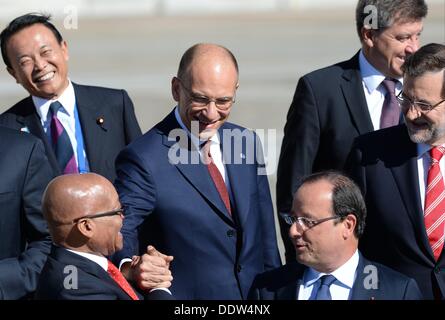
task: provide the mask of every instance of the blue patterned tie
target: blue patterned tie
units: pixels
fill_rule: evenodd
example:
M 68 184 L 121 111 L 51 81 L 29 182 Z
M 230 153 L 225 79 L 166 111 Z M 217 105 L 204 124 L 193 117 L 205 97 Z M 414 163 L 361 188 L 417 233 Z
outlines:
M 50 104 L 50 111 L 51 121 L 50 125 L 52 145 L 56 156 L 59 167 L 64 174 L 71 173 L 78 173 L 78 170 L 72 145 L 70 140 L 68 134 L 60 121 L 57 117 L 57 112 L 63 106 L 57 101 Z
M 321 283 L 320 287 L 319 287 L 316 295 L 315 300 L 332 300 L 332 299 L 329 288 L 330 286 L 336 279 L 333 275 L 323 275 L 319 280 Z

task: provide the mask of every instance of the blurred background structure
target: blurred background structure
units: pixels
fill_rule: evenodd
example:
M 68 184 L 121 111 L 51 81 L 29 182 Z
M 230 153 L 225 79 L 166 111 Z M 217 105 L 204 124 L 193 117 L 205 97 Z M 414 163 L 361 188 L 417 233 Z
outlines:
M 298 79 L 307 72 L 350 58 L 360 47 L 354 20 L 355 0 L 125 0 L 42 0 L 38 1 L 12 0 L 0 0 L 0 28 L 5 27 L 8 22 L 19 15 L 30 12 L 45 12 L 53 15 L 55 23 L 68 43 L 70 54 L 70 79 L 77 83 L 126 89 L 133 100 L 141 127 L 144 133 L 170 112 L 175 105 L 170 93 L 170 80 L 176 73 L 180 57 L 187 48 L 198 42 L 210 42 L 224 45 L 234 53 L 240 65 L 240 86 L 231 116 L 231 121 L 253 129 L 263 129 L 266 133 L 264 138 L 270 173 L 269 180 L 273 199 L 275 199 L 276 169 L 286 116 Z M 423 32 L 422 43 L 436 42 L 445 43 L 445 0 L 426 0 L 430 8 Z M 0 73 L 0 113 L 27 95 L 2 66 Z

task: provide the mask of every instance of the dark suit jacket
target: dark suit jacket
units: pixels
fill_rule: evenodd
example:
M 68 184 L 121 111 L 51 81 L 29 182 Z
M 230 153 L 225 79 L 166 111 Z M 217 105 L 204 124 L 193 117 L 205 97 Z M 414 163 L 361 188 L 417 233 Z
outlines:
M 287 117 L 277 174 L 277 187 L 276 191 L 278 212 L 289 212 L 292 205 L 293 196 L 299 185 L 300 178 L 311 173 L 329 169 L 342 170 L 355 137 L 373 130 L 372 123 L 365 98 L 359 66 L 358 53 L 352 59 L 315 71 L 304 76 L 299 81 Z M 282 237 L 285 245 L 287 262 L 295 261 L 295 251 L 288 237 L 288 226 L 279 218 Z
M 417 165 L 417 147 L 409 138 L 405 124 L 365 135 L 357 139 L 347 166 L 352 177 L 359 184 L 364 194 L 368 210 L 367 223 L 360 247 L 363 253 L 371 259 L 382 263 L 415 279 L 426 299 L 432 299 L 435 291 L 437 298 L 445 298 L 445 257 L 443 253 L 436 263 L 427 238 L 424 222 L 422 206 L 420 199 Z
M 117 173 L 116 185 L 122 205 L 127 208 L 122 233 L 124 237 L 124 248 L 116 257 L 117 261 L 124 257 L 145 252 L 147 244 L 152 244 L 163 253 L 175 256 L 170 268 L 174 278 L 171 289 L 173 294 L 177 299 L 240 299 L 245 298 L 256 274 L 281 265 L 276 240 L 273 211 L 267 177 L 256 173 L 264 168 L 258 158 L 262 155 L 261 146 L 253 153 L 247 154 L 245 144 L 242 149 L 224 148 L 225 143 L 233 142 L 233 138 L 224 135 L 222 130 L 244 129 L 226 122 L 219 130 L 222 150 L 231 187 L 231 201 L 233 209 L 233 220 L 229 215 L 204 164 L 170 163 L 169 156 L 181 153 L 185 158 L 199 160 L 199 153 L 190 146 L 187 134 L 176 144 L 175 134 L 169 142 L 168 136 L 171 130 L 180 128 L 172 111 L 166 118 L 147 133 L 132 143 L 119 155 L 116 163 Z M 249 131 L 248 135 L 255 141 L 256 135 Z M 246 160 L 251 160 L 250 164 L 246 164 Z
M 51 252 L 46 262 L 41 274 L 35 296 L 39 300 L 131 300 L 131 298 L 109 275 L 103 268 L 96 263 L 88 259 L 57 246 L 52 246 Z M 172 299 L 171 295 L 160 289 L 146 295 L 147 299 Z M 145 297 L 135 290 L 135 291 L 141 301 Z
M 82 130 L 87 157 L 91 171 L 100 174 L 113 182 L 115 178 L 114 162 L 117 155 L 126 145 L 137 137 L 141 135 L 141 131 L 135 116 L 133 105 L 126 91 L 98 87 L 79 85 L 73 83 L 80 122 Z M 47 156 L 54 171 L 60 174 L 55 154 L 42 126 L 30 95 L 16 104 L 0 116 L 0 125 L 19 130 L 26 127 L 32 134 L 40 138 L 44 143 Z M 105 120 L 101 127 L 96 121 L 100 117 Z
M 349 300 L 419 300 L 423 298 L 416 282 L 412 279 L 402 274 L 382 265 L 368 260 L 360 254 L 359 263 L 357 267 L 357 274 L 351 291 Z M 304 273 L 307 267 L 298 263 L 294 262 L 274 270 L 258 275 L 250 292 L 249 298 L 255 300 L 260 300 L 271 296 L 271 292 L 276 300 L 297 300 L 299 292 L 300 286 L 303 282 Z M 369 278 L 371 274 L 368 266 L 372 266 L 372 269 L 377 271 L 377 284 L 367 288 L 371 283 Z
M 36 287 L 39 273 L 44 265 L 51 244 L 46 224 L 41 213 L 41 200 L 44 189 L 54 175 L 45 156 L 42 143 L 37 139 L 29 135 L 5 128 L 0 128 L 0 206 L 1 210 L 0 219 L 0 299 L 17 299 L 25 297 L 34 291 Z

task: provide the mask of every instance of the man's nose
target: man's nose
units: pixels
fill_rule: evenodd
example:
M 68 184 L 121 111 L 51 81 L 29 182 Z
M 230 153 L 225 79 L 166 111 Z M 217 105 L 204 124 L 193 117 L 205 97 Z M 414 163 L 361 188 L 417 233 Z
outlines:
M 405 52 L 408 54 L 412 54 L 416 52 L 419 49 L 420 45 L 420 40 L 418 36 L 416 36 L 412 39 L 410 39 L 406 47 L 405 48 Z
M 219 118 L 219 114 L 215 101 L 210 101 L 208 105 L 207 106 L 205 115 L 209 121 L 210 119 L 211 121 L 216 120 Z
M 290 238 L 301 237 L 303 229 L 302 231 L 302 229 L 298 222 L 294 222 L 290 227 L 289 230 L 289 234 Z
M 47 61 L 38 55 L 37 55 L 34 60 L 34 69 L 37 70 L 42 70 L 46 67 L 47 63 Z

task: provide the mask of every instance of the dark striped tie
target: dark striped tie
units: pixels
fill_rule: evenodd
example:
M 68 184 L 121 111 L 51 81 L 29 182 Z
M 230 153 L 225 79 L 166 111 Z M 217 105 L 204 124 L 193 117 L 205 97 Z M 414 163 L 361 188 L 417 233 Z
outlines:
M 57 112 L 63 106 L 57 101 L 50 104 L 51 120 L 50 126 L 51 134 L 52 146 L 56 156 L 59 167 L 64 174 L 73 173 L 78 173 L 78 169 L 73 149 L 68 134 L 60 121 L 57 117 Z

